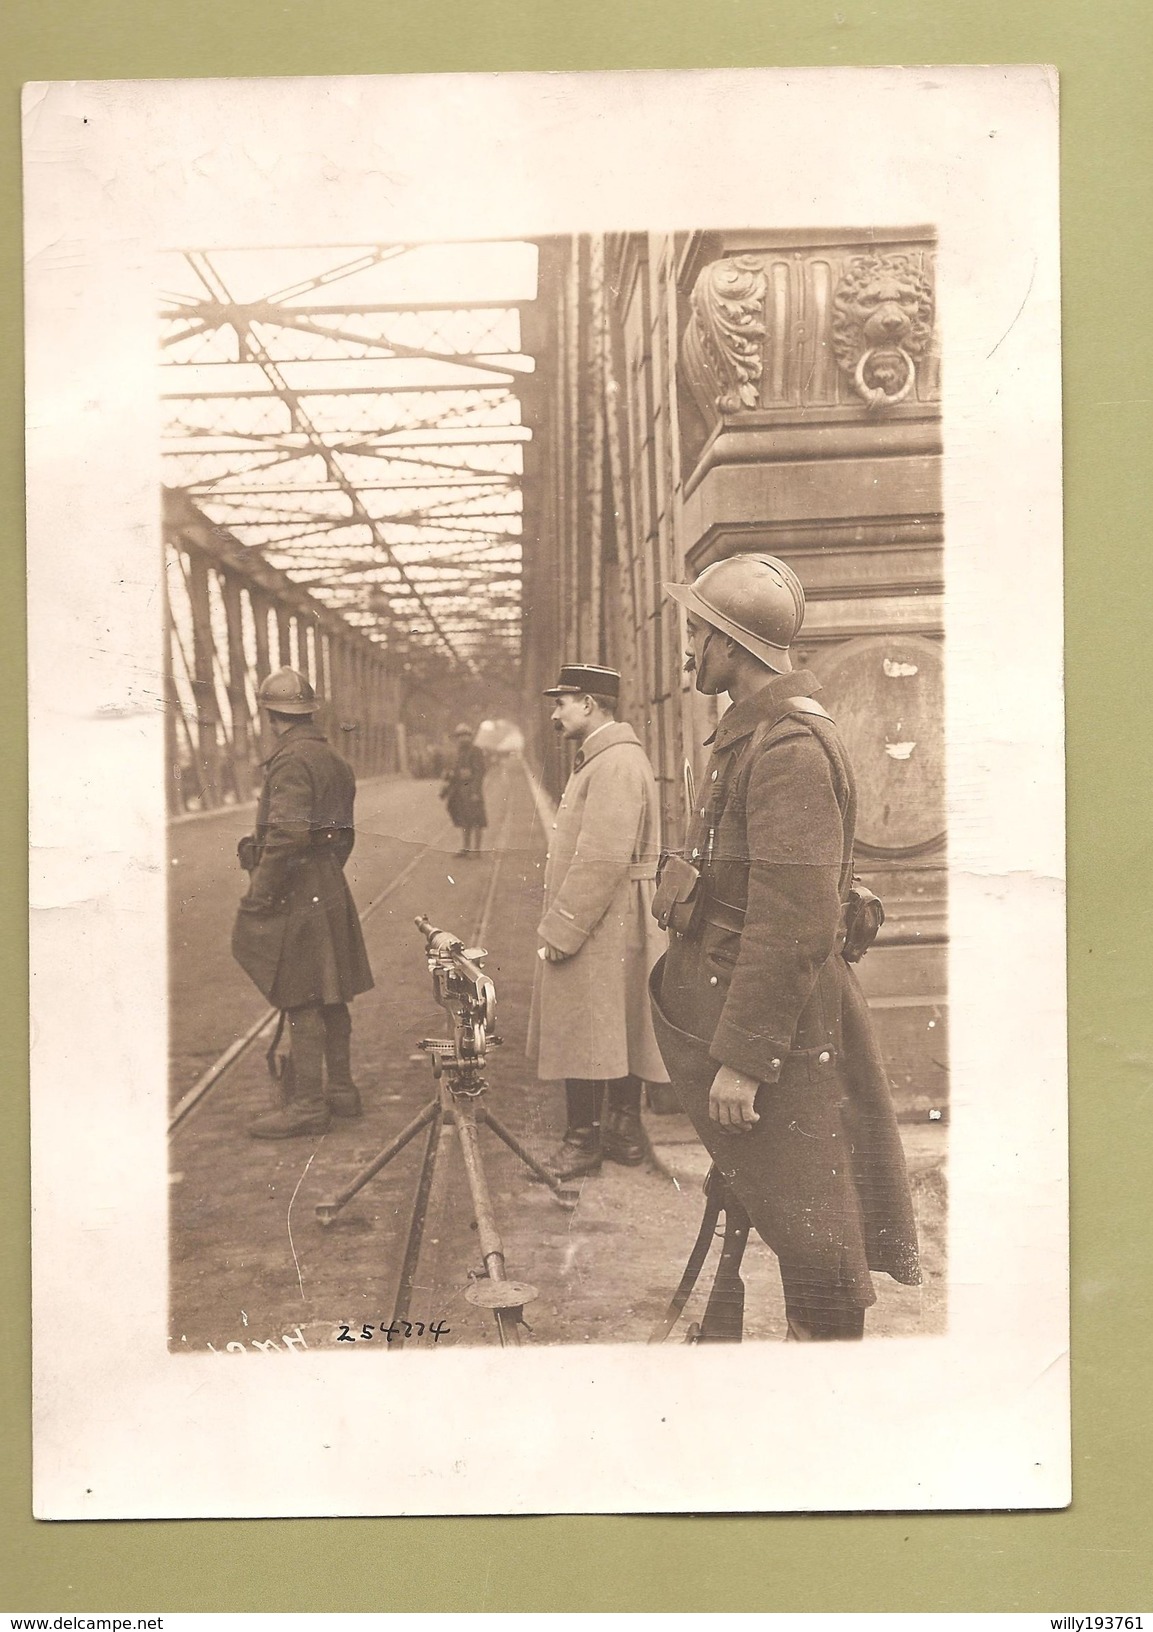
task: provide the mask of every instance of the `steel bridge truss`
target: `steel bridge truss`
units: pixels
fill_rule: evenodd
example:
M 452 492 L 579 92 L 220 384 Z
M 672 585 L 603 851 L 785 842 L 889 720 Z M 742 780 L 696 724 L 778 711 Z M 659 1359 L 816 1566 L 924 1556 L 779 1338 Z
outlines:
M 362 775 L 405 768 L 405 734 L 399 722 L 401 677 L 379 645 L 349 627 L 345 621 L 203 514 L 181 493 L 168 493 L 165 498 L 167 627 L 166 678 L 170 814 L 209 809 L 251 797 L 261 748 L 261 725 L 256 699 L 258 680 L 276 666 L 292 666 L 306 674 L 323 700 L 322 720 L 330 736 Z
M 391 265 L 429 252 L 395 245 L 368 250 L 257 298 L 239 299 L 217 262 L 228 257 L 191 251 L 184 258 L 191 286 L 172 295 L 162 307 L 167 480 L 231 533 L 378 642 L 387 643 L 402 629 L 414 650 L 473 672 L 494 662 L 505 669 L 519 651 L 522 424 L 515 380 L 532 368 L 520 351 L 518 306 L 487 301 L 468 306 L 366 297 Z M 344 301 L 318 298 L 344 290 Z
M 191 251 L 170 258 L 161 310 L 163 441 L 167 528 L 173 764 L 177 806 L 214 804 L 249 791 L 244 765 L 255 738 L 255 687 L 270 662 L 294 662 L 326 687 L 343 687 L 336 711 L 359 720 L 390 694 L 393 723 L 400 690 L 480 677 L 513 685 L 520 667 L 524 426 L 517 387 L 534 365 L 520 350 L 520 303 L 526 299 L 525 246 L 387 246 L 350 250 Z M 519 276 L 504 279 L 516 298 L 467 298 L 470 266 L 474 288 L 500 284 L 484 256 L 521 250 Z M 385 769 L 396 748 L 366 738 L 358 755 L 364 769 Z M 378 702 L 361 706 L 347 689 L 358 674 Z

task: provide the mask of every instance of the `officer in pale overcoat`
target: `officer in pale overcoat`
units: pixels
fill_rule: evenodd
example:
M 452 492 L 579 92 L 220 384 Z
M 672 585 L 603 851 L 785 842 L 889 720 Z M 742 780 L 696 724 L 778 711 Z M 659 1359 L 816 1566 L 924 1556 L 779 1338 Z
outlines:
M 856 801 L 853 773 L 835 724 L 813 697 L 818 682 L 807 672 L 793 672 L 789 648 L 804 618 L 804 591 L 790 567 L 770 556 L 745 554 L 712 564 L 692 583 L 665 586 L 688 612 L 689 660 L 699 691 L 732 699 L 712 739 L 712 754 L 687 838 L 685 859 L 700 876 L 658 900 L 671 929 L 669 950 L 651 983 L 658 1038 L 677 1093 L 712 1156 L 731 1208 L 741 1210 L 778 1257 L 791 1339 L 859 1339 L 866 1307 L 875 1301 L 871 1269 L 913 1285 L 920 1279 L 910 1194 L 890 1091 L 863 994 L 843 954 L 849 921 Z
M 659 848 L 659 809 L 652 767 L 632 727 L 617 719 L 620 673 L 600 665 L 580 664 L 563 668 L 557 685 L 549 689 L 554 729 L 579 746 L 550 837 L 527 1048 L 542 1081 L 565 1080 L 567 1122 L 563 1143 L 546 1163 L 557 1177 L 575 1177 L 598 1171 L 603 1156 L 628 1166 L 639 1165 L 645 1153 L 640 1114 L 643 1081 L 668 1082 L 654 1034 L 647 990 L 649 974 L 667 940 L 650 915 Z
M 318 704 L 311 682 L 295 670 L 283 668 L 264 678 L 257 695 L 277 744 L 265 762 L 254 835 L 239 842 L 238 854 L 251 879 L 239 906 L 233 934 L 233 954 L 271 1004 L 286 1014 L 291 1036 L 291 1097 L 283 1108 L 255 1121 L 248 1129 L 253 1138 L 282 1138 L 326 1132 L 331 1114 L 349 1117 L 361 1115 L 360 1097 L 351 1075 L 351 999 L 374 986 L 360 923 L 343 871 L 354 844 L 355 774 L 313 721 Z

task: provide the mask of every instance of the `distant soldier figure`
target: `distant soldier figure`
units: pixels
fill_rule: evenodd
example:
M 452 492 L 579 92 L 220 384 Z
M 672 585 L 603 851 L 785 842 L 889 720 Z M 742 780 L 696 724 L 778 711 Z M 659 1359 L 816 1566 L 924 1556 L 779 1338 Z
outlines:
M 313 721 L 318 699 L 306 676 L 284 667 L 263 679 L 258 695 L 277 745 L 266 761 L 254 835 L 239 842 L 238 855 L 250 878 L 248 892 L 240 903 L 233 935 L 233 954 L 272 1005 L 286 1013 L 291 1037 L 291 1096 L 284 1107 L 250 1124 L 252 1137 L 273 1139 L 325 1132 L 332 1114 L 350 1118 L 361 1114 L 360 1096 L 351 1076 L 349 1000 L 374 986 L 359 921 L 343 870 L 354 845 L 355 774 Z
M 864 998 L 848 960 L 859 958 L 879 926 L 876 897 L 853 890 L 853 856 L 856 797 L 853 773 L 836 726 L 811 694 L 819 687 L 810 672 L 793 672 L 789 648 L 804 618 L 804 594 L 792 569 L 774 557 L 748 554 L 713 563 L 692 583 L 665 587 L 688 610 L 688 668 L 702 694 L 728 693 L 732 703 L 720 722 L 683 857 L 667 861 L 657 894 L 657 916 L 670 926 L 670 948 L 651 985 L 658 1039 L 678 1095 L 714 1160 L 711 1203 L 725 1210 L 729 1303 L 719 1274 L 700 1340 L 739 1340 L 744 1289 L 736 1272 L 750 1223 L 779 1257 L 790 1339 L 860 1339 L 866 1307 L 875 1301 L 871 1268 L 913 1285 L 920 1279 L 910 1195 L 890 1091 Z
M 563 1143 L 545 1163 L 559 1179 L 596 1173 L 604 1157 L 629 1166 L 641 1164 L 645 1153 L 640 1114 L 643 1081 L 668 1082 L 653 1031 L 647 993 L 647 975 L 666 945 L 650 914 L 659 848 L 659 812 L 653 771 L 633 728 L 615 718 L 619 697 L 620 673 L 593 664 L 564 667 L 557 685 L 544 693 L 554 699 L 553 728 L 580 747 L 553 826 L 545 874 L 544 913 L 539 925 L 540 959 L 535 970 L 528 1050 L 541 1081 L 565 1080 L 567 1122 Z
M 466 857 L 480 854 L 481 834 L 488 824 L 483 791 L 486 763 L 484 752 L 475 746 L 473 729 L 462 722 L 455 729 L 453 734 L 457 743 L 457 755 L 446 771 L 441 797 L 446 799 L 449 818 L 462 833 L 461 848 L 456 855 Z

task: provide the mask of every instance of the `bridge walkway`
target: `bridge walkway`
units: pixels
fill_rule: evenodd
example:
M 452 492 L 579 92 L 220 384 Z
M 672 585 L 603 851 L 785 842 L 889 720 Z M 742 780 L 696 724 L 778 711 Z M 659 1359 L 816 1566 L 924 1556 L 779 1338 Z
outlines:
M 482 919 L 504 1044 L 490 1053 L 488 1104 L 532 1151 L 543 1154 L 563 1132 L 561 1085 L 537 1083 L 524 1057 L 545 847 L 544 826 L 525 767 L 511 760 L 489 777 L 487 847 L 479 860 L 461 860 L 434 783 L 393 776 L 363 782 L 358 797 L 358 842 L 347 873 L 363 922 L 377 987 L 354 1003 L 354 1068 L 366 1105 L 363 1119 L 335 1123 L 324 1137 L 275 1143 L 250 1140 L 245 1125 L 268 1106 L 263 1035 L 223 1073 L 176 1127 L 171 1138 L 171 1348 L 245 1351 L 299 1333 L 309 1347 L 333 1345 L 345 1325 L 353 1331 L 390 1322 L 423 1150 L 420 1136 L 325 1229 L 315 1221 L 316 1204 L 338 1192 L 417 1112 L 434 1090 L 429 1064 L 415 1046 L 421 1036 L 444 1034 L 413 917 L 421 913 L 473 943 Z M 632 1171 L 610 1164 L 582 1185 L 575 1210 L 565 1210 L 488 1131 L 480 1136 L 510 1277 L 534 1283 L 541 1296 L 525 1310 L 534 1344 L 644 1341 L 678 1277 L 699 1224 L 701 1155 L 679 1117 L 648 1116 L 656 1160 Z M 230 927 L 243 880 L 235 861 L 235 841 L 251 827 L 251 808 L 234 807 L 171 823 L 171 1102 L 179 1103 L 236 1039 L 257 1027 L 267 1007 L 228 954 Z M 495 1343 L 491 1317 L 464 1300 L 469 1270 L 481 1268 L 469 1195 L 453 1132 L 446 1131 L 434 1183 L 409 1319 L 447 1328 L 439 1343 Z M 880 1307 L 870 1325 L 894 1333 L 937 1329 L 942 1318 L 940 1285 L 900 1289 L 879 1278 Z M 773 1258 L 758 1242 L 747 1257 L 748 1336 L 781 1339 L 785 1322 Z M 385 1348 L 379 1333 L 362 1350 Z

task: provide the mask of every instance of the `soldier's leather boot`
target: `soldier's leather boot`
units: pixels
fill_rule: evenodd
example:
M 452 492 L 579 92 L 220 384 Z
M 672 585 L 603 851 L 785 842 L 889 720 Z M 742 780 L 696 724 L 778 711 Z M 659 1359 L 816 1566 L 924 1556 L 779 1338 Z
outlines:
M 600 1170 L 602 1157 L 600 1114 L 604 1090 L 603 1082 L 598 1080 L 565 1079 L 566 1131 L 560 1146 L 544 1159 L 542 1165 L 554 1178 L 562 1180 L 590 1175 Z
M 642 1164 L 646 1155 L 646 1145 L 639 1110 L 629 1107 L 617 1109 L 610 1107 L 607 1112 L 603 1129 L 602 1148 L 605 1157 L 619 1164 L 632 1167 Z
M 291 1056 L 293 1098 L 283 1106 L 249 1125 L 248 1136 L 259 1139 L 282 1139 L 323 1134 L 330 1126 L 330 1110 L 323 1093 L 323 1068 L 325 1044 L 325 1026 L 320 1005 L 307 1005 L 287 1011 L 292 1041 Z
M 330 1081 L 326 1087 L 326 1100 L 329 1109 L 334 1116 L 347 1119 L 359 1117 L 363 1114 L 363 1108 L 359 1092 L 354 1083 L 334 1083 Z
M 626 1166 L 638 1166 L 648 1153 L 640 1116 L 642 1084 L 638 1077 L 630 1075 L 608 1081 L 605 1090 L 606 1109 L 604 1119 L 603 1153 L 609 1159 Z
M 796 1342 L 831 1341 L 861 1341 L 864 1334 L 865 1310 L 856 1301 L 854 1293 L 828 1274 L 821 1275 L 809 1268 L 778 1260 L 784 1293 L 787 1324 L 786 1341 Z
M 561 1180 L 586 1176 L 599 1172 L 602 1162 L 601 1131 L 598 1126 L 583 1128 L 568 1128 L 561 1143 L 554 1152 L 544 1158 L 541 1165 L 555 1178 Z
M 325 1096 L 330 1110 L 334 1116 L 348 1119 L 362 1116 L 363 1110 L 360 1096 L 351 1074 L 351 1021 L 347 1004 L 324 1005 L 322 1010 L 325 1030 L 324 1050 L 327 1073 Z
M 282 1139 L 310 1135 L 319 1135 L 327 1132 L 330 1125 L 330 1114 L 328 1105 L 323 1098 L 307 1100 L 297 1097 L 291 1103 L 252 1122 L 247 1130 L 250 1137 L 261 1139 Z

